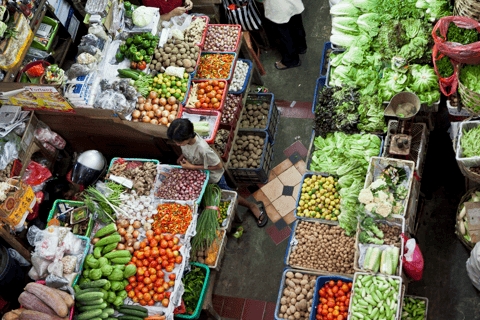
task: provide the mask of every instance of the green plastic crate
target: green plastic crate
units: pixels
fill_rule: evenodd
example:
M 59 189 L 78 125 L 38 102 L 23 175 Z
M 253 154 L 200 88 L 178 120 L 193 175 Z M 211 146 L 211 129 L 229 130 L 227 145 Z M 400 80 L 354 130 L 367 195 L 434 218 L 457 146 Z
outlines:
M 137 162 L 135 161 L 142 162 L 152 162 L 156 164 L 160 164 L 159 160 L 151 159 L 133 158 L 125 158 L 115 157 L 114 159 L 113 157 L 109 165 L 107 173 L 109 173 L 110 170 L 115 161 L 119 159 L 123 159 L 128 162 Z
M 58 21 L 46 16 L 45 15 L 41 23 L 44 23 L 52 26 L 53 27 L 53 31 L 50 37 L 50 39 L 46 46 L 45 46 L 38 42 L 34 40 L 32 42 L 30 47 L 34 48 L 45 51 L 49 51 L 50 49 L 58 29 L 58 25 L 59 25 Z
M 77 201 L 73 201 L 57 199 L 54 203 L 51 210 L 50 211 L 47 220 L 47 224 L 53 218 L 56 213 L 58 213 L 58 205 L 61 203 L 65 203 L 71 205 L 71 206 L 80 207 L 85 205 L 84 202 Z M 86 232 L 85 236 L 89 238 L 91 234 L 94 225 L 94 221 L 92 217 L 90 212 L 90 218 Z
M 196 308 L 193 314 L 190 315 L 186 314 L 179 314 L 175 315 L 175 318 L 188 319 L 198 319 L 200 315 L 205 297 L 205 295 L 208 289 L 209 281 L 209 277 L 210 271 L 209 267 L 203 264 L 197 263 L 192 263 L 191 261 L 190 265 L 200 267 L 206 270 L 204 285 L 203 283 L 203 288 Z

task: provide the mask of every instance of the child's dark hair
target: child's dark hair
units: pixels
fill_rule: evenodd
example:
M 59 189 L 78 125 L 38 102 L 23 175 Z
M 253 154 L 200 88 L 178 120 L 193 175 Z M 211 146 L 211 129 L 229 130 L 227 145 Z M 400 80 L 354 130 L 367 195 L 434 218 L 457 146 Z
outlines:
M 194 127 L 191 121 L 187 119 L 175 119 L 170 125 L 167 131 L 167 135 L 169 139 L 177 142 L 181 142 L 195 137 Z

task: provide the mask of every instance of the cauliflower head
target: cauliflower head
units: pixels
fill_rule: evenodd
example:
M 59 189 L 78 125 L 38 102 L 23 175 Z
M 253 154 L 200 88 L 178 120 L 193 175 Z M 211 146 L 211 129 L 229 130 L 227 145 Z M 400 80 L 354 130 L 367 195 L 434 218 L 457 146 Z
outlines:
M 371 203 L 374 201 L 374 197 L 373 194 L 370 189 L 362 189 L 359 194 L 358 199 L 360 203 L 367 204 Z

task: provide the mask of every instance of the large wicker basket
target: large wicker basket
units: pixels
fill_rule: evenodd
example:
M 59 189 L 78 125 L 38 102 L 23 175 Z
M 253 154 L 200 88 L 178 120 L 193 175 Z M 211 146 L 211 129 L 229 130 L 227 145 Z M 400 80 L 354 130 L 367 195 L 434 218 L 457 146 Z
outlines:
M 456 0 L 455 2 L 454 11 L 454 15 L 457 16 L 461 16 L 468 17 L 480 22 L 480 2 L 479 2 L 475 0 Z
M 472 171 L 468 168 L 461 162 L 457 161 L 458 167 L 459 165 L 460 170 L 465 177 L 475 182 L 480 184 L 480 174 L 476 173 Z
M 470 190 L 469 190 L 461 199 L 458 206 L 456 214 L 456 221 L 457 221 L 455 225 L 455 232 L 459 239 L 462 243 L 468 250 L 472 250 L 474 248 L 475 244 L 475 243 L 467 241 L 462 235 L 457 222 L 458 222 L 458 217 L 461 210 L 461 205 L 470 198 L 473 193 L 480 190 L 480 188 L 474 188 Z
M 460 96 L 462 104 L 465 109 L 466 110 L 474 116 L 478 116 L 480 115 L 480 111 L 475 112 L 473 108 L 470 106 L 480 105 L 480 94 L 473 91 L 468 88 L 463 84 L 462 84 L 460 76 L 461 75 L 461 71 L 464 65 L 459 63 L 457 71 L 458 87 L 458 92 Z

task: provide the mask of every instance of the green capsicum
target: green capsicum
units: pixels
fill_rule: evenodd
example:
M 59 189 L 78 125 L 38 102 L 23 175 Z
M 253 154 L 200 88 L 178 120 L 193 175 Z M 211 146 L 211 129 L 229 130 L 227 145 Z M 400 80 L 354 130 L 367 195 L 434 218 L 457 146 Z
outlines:
M 147 51 L 146 53 L 145 49 L 141 49 L 137 52 L 139 52 L 143 55 L 146 55 Z
M 142 38 L 140 35 L 135 35 L 133 41 L 134 44 L 137 45 L 141 44 L 143 39 Z
M 121 62 L 123 61 L 125 57 L 124 56 L 121 52 L 120 52 L 116 54 L 115 57 L 117 61 L 117 62 Z
M 129 47 L 133 42 L 133 38 L 127 38 L 126 43 Z
M 132 53 L 130 54 L 134 54 L 138 51 L 137 49 L 133 44 L 128 50 L 128 52 Z
M 151 56 L 155 53 L 155 49 L 152 47 L 150 47 L 147 51 L 148 55 Z
M 125 44 L 123 44 L 119 46 L 119 49 L 121 53 L 125 53 L 128 49 L 127 45 Z
M 125 1 L 124 3 L 124 7 L 127 11 L 128 10 L 131 8 L 131 3 L 129 1 Z
M 142 43 L 142 48 L 147 49 L 150 47 L 150 41 L 146 40 L 145 39 Z
M 151 58 L 149 56 L 145 56 L 147 57 L 144 57 L 144 61 L 148 64 L 151 62 Z
M 134 13 L 130 10 L 126 10 L 125 12 L 125 16 L 128 18 L 132 18 L 133 14 Z
M 141 61 L 143 60 L 143 56 L 140 52 L 136 52 L 134 56 L 134 60 L 137 62 Z
M 153 36 L 152 33 L 148 32 L 147 32 L 145 37 L 146 37 L 147 40 L 153 40 Z

